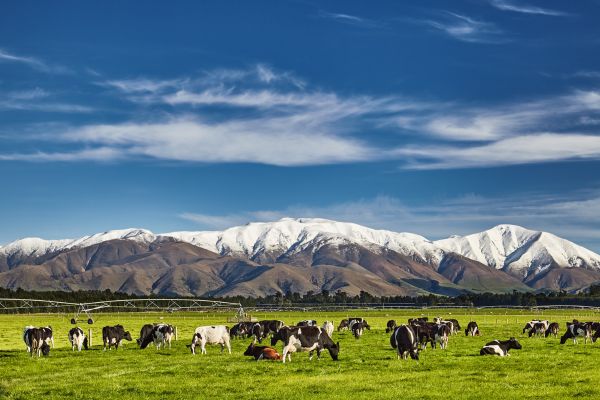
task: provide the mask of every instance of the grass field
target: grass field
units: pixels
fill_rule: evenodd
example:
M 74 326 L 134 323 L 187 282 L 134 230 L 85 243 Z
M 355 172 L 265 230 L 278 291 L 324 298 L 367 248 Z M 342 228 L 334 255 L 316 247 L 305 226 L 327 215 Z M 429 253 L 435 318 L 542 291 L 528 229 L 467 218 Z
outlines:
M 349 332 L 334 333 L 334 340 L 341 342 L 340 360 L 334 363 L 326 351 L 321 358 L 309 361 L 307 353 L 293 354 L 291 363 L 256 361 L 242 355 L 251 339 L 232 340 L 232 354 L 221 354 L 219 347 L 209 346 L 207 355 L 192 355 L 186 347 L 190 342 L 194 328 L 202 325 L 225 324 L 228 314 L 177 313 L 173 314 L 145 313 L 95 314 L 96 323 L 92 327 L 94 344 L 90 351 L 72 352 L 67 340 L 71 314 L 0 315 L 0 398 L 18 399 L 33 398 L 56 399 L 60 398 L 105 399 L 118 395 L 124 399 L 172 398 L 183 399 L 225 398 L 230 399 L 313 398 L 317 395 L 329 399 L 429 398 L 433 399 L 494 398 L 600 398 L 600 341 L 594 344 L 559 344 L 559 339 L 529 338 L 521 333 L 524 323 L 536 316 L 559 322 L 563 332 L 566 320 L 600 320 L 600 315 L 578 310 L 553 311 L 535 315 L 525 311 L 503 310 L 388 310 L 329 313 L 270 313 L 254 315 L 260 319 L 280 319 L 290 324 L 303 319 L 332 320 L 335 324 L 349 316 L 364 316 L 373 328 L 356 341 Z M 421 352 L 421 362 L 397 360 L 384 328 L 388 319 L 400 321 L 422 315 L 456 318 L 464 326 L 471 319 L 478 321 L 482 337 L 465 337 L 464 333 L 451 337 L 448 350 L 431 349 Z M 133 341 L 117 351 L 101 351 L 101 327 L 122 323 L 136 339 L 142 324 L 166 321 L 178 327 L 178 338 L 172 349 L 158 351 L 154 348 L 139 350 Z M 22 328 L 29 325 L 53 327 L 56 346 L 47 358 L 30 358 L 22 341 Z M 523 346 L 522 350 L 511 350 L 511 357 L 480 357 L 479 350 L 485 342 L 495 339 L 505 339 L 516 336 Z M 90 326 L 82 322 L 85 332 Z

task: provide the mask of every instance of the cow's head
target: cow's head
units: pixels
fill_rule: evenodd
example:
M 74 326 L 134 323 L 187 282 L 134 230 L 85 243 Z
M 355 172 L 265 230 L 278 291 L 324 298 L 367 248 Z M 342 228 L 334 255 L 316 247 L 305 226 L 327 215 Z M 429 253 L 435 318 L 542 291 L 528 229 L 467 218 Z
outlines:
M 191 349 L 192 354 L 195 354 L 195 348 L 200 341 L 201 340 L 201 336 L 200 333 L 195 333 L 192 339 L 192 341 L 190 345 L 187 345 L 187 347 Z
M 245 356 L 253 356 L 254 354 L 254 350 L 255 342 L 253 341 L 248 347 L 244 353 Z
M 123 338 L 124 338 L 125 340 L 132 341 L 132 339 L 131 335 L 129 331 L 126 331 L 124 334 Z
M 47 356 L 48 356 L 50 351 L 50 347 L 47 343 L 43 342 L 40 348 L 42 355 Z
M 520 343 L 515 339 L 517 338 L 511 337 L 509 340 L 509 342 L 510 348 L 514 349 L 518 349 L 518 350 L 522 349 L 522 347 Z
M 331 345 L 328 349 L 329 352 L 331 356 L 334 361 L 338 361 L 340 346 L 339 342 L 336 343 Z

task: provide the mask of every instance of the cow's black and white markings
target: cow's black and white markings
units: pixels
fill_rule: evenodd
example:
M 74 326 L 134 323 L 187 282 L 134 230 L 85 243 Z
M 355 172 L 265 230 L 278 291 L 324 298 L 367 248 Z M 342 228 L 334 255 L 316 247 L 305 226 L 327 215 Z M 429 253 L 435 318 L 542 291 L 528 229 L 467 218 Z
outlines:
M 316 320 L 303 320 L 299 322 L 298 322 L 296 326 L 318 326 L 318 324 Z
M 449 325 L 444 323 L 436 325 L 433 329 L 433 339 L 434 339 L 432 344 L 435 349 L 435 343 L 439 343 L 441 349 L 446 349 L 448 345 L 449 337 L 452 331 Z
M 470 321 L 468 324 L 466 329 L 465 330 L 465 335 L 468 336 L 480 336 L 480 331 L 478 325 L 475 321 Z
M 102 328 L 102 333 L 104 348 L 103 350 L 109 349 L 110 350 L 113 345 L 117 349 L 121 345 L 123 340 L 132 341 L 131 335 L 129 331 L 125 331 L 124 327 L 119 324 L 114 326 L 106 326 Z
M 171 342 L 174 335 L 174 326 L 167 324 L 158 324 L 153 326 L 153 327 L 149 334 L 148 332 L 140 344 L 140 349 L 145 349 L 150 343 L 154 343 L 158 351 L 161 347 L 165 348 L 167 344 L 171 349 Z
M 585 324 L 577 322 L 573 322 L 575 323 L 567 324 L 567 330 L 563 335 L 560 340 L 560 344 L 564 344 L 568 339 L 572 339 L 574 344 L 576 344 L 578 338 L 583 337 L 586 344 L 587 344 L 587 340 L 591 338 L 591 327 Z
M 513 337 L 508 340 L 502 341 L 497 340 L 487 343 L 480 351 L 480 355 L 496 355 L 502 357 L 506 356 L 510 356 L 509 351 L 511 349 L 522 349 L 521 344 Z
M 545 336 L 546 328 L 549 326 L 542 322 L 536 322 L 533 327 L 530 330 L 529 328 L 528 337 L 537 336 L 541 337 L 542 335 Z
M 342 319 L 340 322 L 340 323 L 337 328 L 338 333 L 339 332 L 344 330 L 348 330 L 349 328 L 349 323 L 348 319 Z
M 144 325 L 143 325 L 140 331 L 140 335 L 138 339 L 136 339 L 136 343 L 140 346 L 145 338 L 152 333 L 153 330 L 156 325 L 157 324 L 146 324 Z
M 38 357 L 42 355 L 46 356 L 49 355 L 50 350 L 48 332 L 47 328 L 37 328 L 32 326 L 28 326 L 24 328 L 23 338 L 25 343 L 31 356 L 37 355 Z
M 282 321 L 278 320 L 264 320 L 257 322 L 261 325 L 262 329 L 262 339 L 266 338 L 269 334 L 274 334 L 286 324 Z
M 541 323 L 545 325 L 544 330 L 548 328 L 549 324 L 549 321 L 547 320 L 532 320 L 528 322 L 527 322 L 524 327 L 522 331 L 523 335 L 524 334 L 534 328 L 534 327 L 536 323 Z
M 360 317 L 354 317 L 348 319 L 348 327 L 351 331 L 353 326 L 353 325 L 357 323 L 361 323 L 364 330 L 365 329 L 370 330 L 370 326 L 366 320 L 364 318 Z
M 235 324 L 230 330 L 230 337 L 235 338 L 242 338 L 247 337 L 245 338 L 252 336 L 252 328 L 254 324 L 253 322 L 242 322 Z
M 88 350 L 88 339 L 84 333 L 84 332 L 79 326 L 74 328 L 70 329 L 68 336 L 69 341 L 72 346 L 72 351 L 74 351 L 76 347 L 78 351 L 82 351 L 82 346 L 86 350 Z
M 351 329 L 355 339 L 359 339 L 362 335 L 364 330 L 364 326 L 363 322 L 357 322 L 353 324 L 352 325 Z
M 335 343 L 322 328 L 314 326 L 297 326 L 295 327 L 284 327 L 278 331 L 277 336 L 284 343 L 282 356 L 284 364 L 287 358 L 291 362 L 291 353 L 298 352 L 309 352 L 309 359 L 311 359 L 315 350 L 319 359 L 322 350 L 327 349 L 334 361 L 338 360 L 340 347 L 339 342 Z
M 417 339 L 417 336 L 412 327 L 404 324 L 395 329 L 390 338 L 390 343 L 392 347 L 396 349 L 398 359 L 407 359 L 410 354 L 411 359 L 419 360 L 419 351 Z
M 227 327 L 220 325 L 214 326 L 202 326 L 196 328 L 192 339 L 192 343 L 188 346 L 191 350 L 192 354 L 196 354 L 194 349 L 199 345 L 201 349 L 201 354 L 206 354 L 206 344 L 217 345 L 221 345 L 221 351 L 222 353 L 226 347 L 230 355 L 231 352 L 230 336 Z

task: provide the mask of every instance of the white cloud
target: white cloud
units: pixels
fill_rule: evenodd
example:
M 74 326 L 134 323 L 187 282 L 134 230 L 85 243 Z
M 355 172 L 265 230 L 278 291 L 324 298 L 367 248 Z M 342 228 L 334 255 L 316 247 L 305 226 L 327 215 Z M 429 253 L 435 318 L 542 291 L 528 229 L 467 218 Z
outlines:
M 501 10 L 529 14 L 533 14 L 549 16 L 569 16 L 570 14 L 561 11 L 555 10 L 524 4 L 520 4 L 504 0 L 490 0 L 491 5 Z
M 426 20 L 422 22 L 435 29 L 446 34 L 455 39 L 466 42 L 479 43 L 487 43 L 491 44 L 498 43 L 504 43 L 508 40 L 498 28 L 492 23 L 477 20 L 464 15 L 450 12 L 446 12 L 442 19 L 430 20 Z
M 7 161 L 51 162 L 68 162 L 91 161 L 107 161 L 120 159 L 123 155 L 121 151 L 117 149 L 108 147 L 101 147 L 97 148 L 78 150 L 71 152 L 45 152 L 0 154 L 0 160 Z
M 0 49 L 0 62 L 10 62 L 23 64 L 28 66 L 39 71 L 47 73 L 53 73 L 62 74 L 71 72 L 68 68 L 61 66 L 48 64 L 34 57 L 24 56 L 19 56 L 8 52 L 4 50 Z
M 380 22 L 376 21 L 362 17 L 357 16 L 343 13 L 334 13 L 320 10 L 318 14 L 319 18 L 325 18 L 333 20 L 337 22 L 364 28 L 379 28 L 384 25 Z
M 0 110 L 11 110 L 34 111 L 47 112 L 70 113 L 88 113 L 94 110 L 90 107 L 76 104 L 63 103 L 55 101 L 44 101 L 52 95 L 41 88 L 35 88 L 26 90 L 8 92 L 0 94 Z

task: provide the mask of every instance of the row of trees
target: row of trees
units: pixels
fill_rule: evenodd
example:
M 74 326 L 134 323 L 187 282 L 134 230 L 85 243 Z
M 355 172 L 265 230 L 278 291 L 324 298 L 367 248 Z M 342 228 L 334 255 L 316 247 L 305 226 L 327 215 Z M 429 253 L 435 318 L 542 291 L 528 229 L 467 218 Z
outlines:
M 326 290 L 319 292 L 310 291 L 303 295 L 297 292 L 277 293 L 263 297 L 253 298 L 238 296 L 222 298 L 212 298 L 212 300 L 220 300 L 240 303 L 245 306 L 270 305 L 285 306 L 319 304 L 350 304 L 354 305 L 367 304 L 409 304 L 417 306 L 451 305 L 464 306 L 499 306 L 503 305 L 518 306 L 559 305 L 577 305 L 600 306 L 600 285 L 593 285 L 586 293 L 572 294 L 565 292 L 533 293 L 526 293 L 515 291 L 511 293 L 472 293 L 464 294 L 454 297 L 441 296 L 433 294 L 415 297 L 403 296 L 382 297 L 374 296 L 367 292 L 361 291 L 358 295 L 352 296 L 342 291 L 330 292 Z M 0 298 L 28 298 L 79 303 L 111 300 L 156 297 L 162 296 L 139 296 L 109 291 L 87 291 L 65 292 L 61 291 L 31 292 L 20 289 L 14 290 L 0 288 Z

